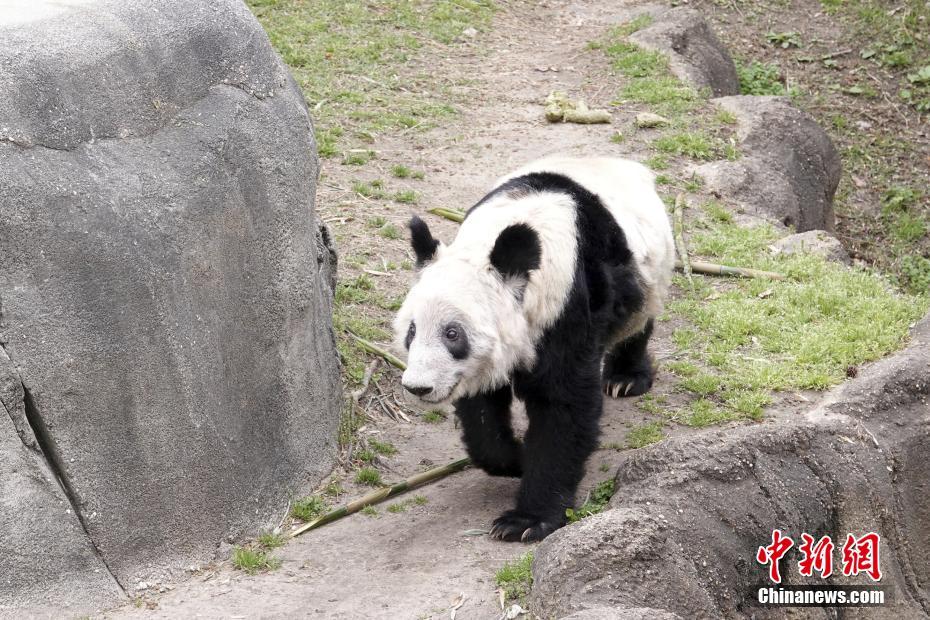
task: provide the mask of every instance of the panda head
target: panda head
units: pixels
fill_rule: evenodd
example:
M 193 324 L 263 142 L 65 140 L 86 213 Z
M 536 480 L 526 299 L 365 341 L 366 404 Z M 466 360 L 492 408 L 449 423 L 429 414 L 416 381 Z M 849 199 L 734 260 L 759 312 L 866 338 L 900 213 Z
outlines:
M 440 403 L 479 393 L 503 385 L 517 366 L 530 360 L 534 354 L 528 323 L 522 307 L 523 295 L 532 271 L 540 267 L 541 250 L 538 234 L 528 224 L 514 224 L 506 227 L 486 244 L 470 244 L 466 247 L 446 246 L 435 239 L 424 222 L 415 216 L 410 222 L 411 242 L 416 258 L 419 277 L 407 296 L 394 321 L 395 346 L 407 355 L 407 366 L 401 382 L 406 390 L 426 402 Z

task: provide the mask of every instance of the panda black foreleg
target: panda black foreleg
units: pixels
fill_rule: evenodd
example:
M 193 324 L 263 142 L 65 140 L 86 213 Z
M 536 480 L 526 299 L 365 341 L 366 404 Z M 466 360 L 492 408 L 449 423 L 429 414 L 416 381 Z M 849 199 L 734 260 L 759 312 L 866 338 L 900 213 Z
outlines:
M 537 392 L 525 397 L 529 426 L 524 441 L 523 475 L 515 509 L 506 511 L 494 521 L 490 535 L 503 540 L 528 542 L 540 540 L 566 523 L 566 509 L 573 507 L 577 488 L 584 474 L 585 461 L 596 448 L 603 402 L 599 387 L 599 368 L 596 364 L 559 382 L 557 386 L 548 392 Z
M 651 359 L 647 350 L 647 345 L 653 330 L 653 320 L 649 319 L 643 330 L 616 344 L 605 356 L 603 367 L 603 389 L 606 394 L 615 398 L 627 396 L 637 396 L 648 392 L 652 386 L 655 374 Z
M 511 414 L 512 392 L 511 386 L 507 385 L 493 392 L 460 399 L 455 403 L 455 411 L 463 430 L 463 439 L 468 453 L 474 464 L 491 475 L 500 476 L 519 477 L 522 472 L 522 448 L 515 438 L 511 425 Z

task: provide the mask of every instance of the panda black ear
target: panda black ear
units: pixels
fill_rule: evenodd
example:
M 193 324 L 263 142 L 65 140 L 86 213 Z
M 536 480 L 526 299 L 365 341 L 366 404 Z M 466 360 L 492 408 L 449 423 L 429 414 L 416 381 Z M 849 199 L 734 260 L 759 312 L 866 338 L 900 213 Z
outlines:
M 411 232 L 411 245 L 416 257 L 416 264 L 417 268 L 421 268 L 429 262 L 433 260 L 440 243 L 433 237 L 426 223 L 417 216 L 413 216 L 408 225 Z
M 490 255 L 490 263 L 501 275 L 506 283 L 512 288 L 517 298 L 522 301 L 523 291 L 529 279 L 529 272 L 539 268 L 541 260 L 541 247 L 538 235 L 529 225 L 520 223 L 509 226 L 499 234 Z

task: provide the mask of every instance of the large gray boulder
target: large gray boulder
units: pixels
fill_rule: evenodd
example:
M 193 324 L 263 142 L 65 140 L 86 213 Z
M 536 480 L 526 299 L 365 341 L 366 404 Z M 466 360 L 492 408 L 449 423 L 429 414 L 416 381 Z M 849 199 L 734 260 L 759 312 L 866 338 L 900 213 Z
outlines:
M 844 618 L 926 618 L 930 607 L 930 506 L 926 490 L 930 467 L 926 454 L 930 443 L 930 316 L 914 330 L 914 341 L 906 351 L 870 366 L 810 411 L 771 423 L 713 430 L 700 435 L 673 439 L 629 454 L 619 470 L 610 510 L 553 533 L 536 551 L 533 568 L 534 584 L 529 607 L 542 617 L 560 617 L 586 610 L 650 608 L 685 618 L 784 618 L 783 610 L 760 607 L 754 598 L 759 587 L 770 586 L 765 568 L 754 560 L 758 547 L 771 541 L 772 529 L 779 528 L 799 542 L 801 531 L 839 541 L 834 557 L 836 572 L 827 580 L 799 575 L 796 547 L 780 565 L 785 584 L 872 584 L 868 577 L 844 577 L 840 571 L 840 548 L 848 533 L 880 532 L 882 582 L 888 600 L 883 608 L 846 608 Z M 805 608 L 792 610 L 796 618 L 833 618 L 833 613 L 823 608 Z
M 340 406 L 340 384 L 331 323 L 333 262 L 328 238 L 316 219 L 313 202 L 318 169 L 310 121 L 303 97 L 252 15 L 240 0 L 88 0 L 80 3 L 24 2 L 0 14 L 0 283 L 0 343 L 6 423 L 0 425 L 3 500 L 0 504 L 0 604 L 97 605 L 125 589 L 214 554 L 217 544 L 280 519 L 288 494 L 319 480 L 332 464 Z
M 807 114 L 792 106 L 787 98 L 763 96 L 733 96 L 714 99 L 715 103 L 738 118 L 737 137 L 741 157 L 735 161 L 712 162 L 698 167 L 695 171 L 705 179 L 708 190 L 738 203 L 746 213 L 793 227 L 799 232 L 814 230 L 835 231 L 833 199 L 841 174 L 841 159 L 829 135 Z

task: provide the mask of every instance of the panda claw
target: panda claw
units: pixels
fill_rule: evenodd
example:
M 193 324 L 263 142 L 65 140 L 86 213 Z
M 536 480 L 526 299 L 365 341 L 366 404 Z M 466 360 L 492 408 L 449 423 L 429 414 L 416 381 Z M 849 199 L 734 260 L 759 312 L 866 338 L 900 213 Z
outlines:
M 604 382 L 604 389 L 607 395 L 616 398 L 631 396 L 637 396 L 646 393 L 652 387 L 653 377 L 651 373 L 645 373 L 619 374 L 609 378 L 605 377 Z
M 493 538 L 504 541 L 532 542 L 541 540 L 564 523 L 553 520 L 543 520 L 530 514 L 519 512 L 515 510 L 509 510 L 496 519 L 490 531 L 489 535 Z

